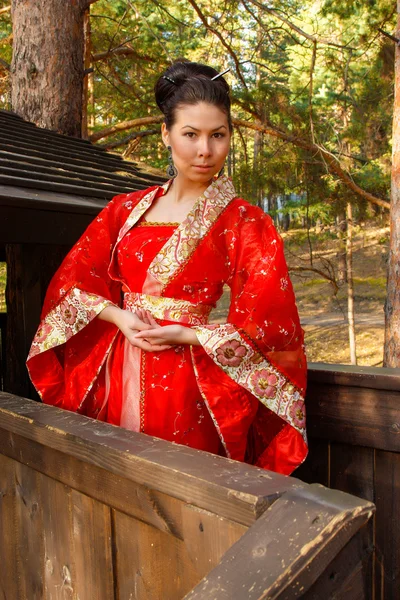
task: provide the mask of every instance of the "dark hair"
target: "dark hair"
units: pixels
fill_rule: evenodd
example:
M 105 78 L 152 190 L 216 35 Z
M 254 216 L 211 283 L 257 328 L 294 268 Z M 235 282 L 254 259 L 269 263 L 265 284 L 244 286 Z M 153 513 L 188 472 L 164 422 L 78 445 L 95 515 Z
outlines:
M 227 116 L 229 128 L 232 132 L 232 124 L 230 110 L 231 105 L 229 93 L 229 86 L 223 77 L 211 81 L 219 73 L 213 68 L 199 63 L 180 60 L 173 63 L 158 80 L 155 86 L 155 98 L 158 106 L 164 115 L 167 128 L 171 128 L 175 121 L 175 110 L 181 105 L 194 105 L 200 102 L 205 102 L 219 107 Z

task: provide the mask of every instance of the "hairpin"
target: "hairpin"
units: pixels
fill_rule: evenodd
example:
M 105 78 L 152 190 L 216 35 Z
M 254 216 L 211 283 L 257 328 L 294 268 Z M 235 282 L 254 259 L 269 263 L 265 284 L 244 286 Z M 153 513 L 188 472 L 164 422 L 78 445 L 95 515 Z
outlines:
M 164 76 L 162 77 L 171 83 L 175 85 L 177 85 L 177 83 L 171 78 L 167 76 Z
M 211 81 L 213 81 L 221 77 L 231 70 L 232 69 L 228 68 L 226 70 L 218 74 L 212 78 L 211 77 Z

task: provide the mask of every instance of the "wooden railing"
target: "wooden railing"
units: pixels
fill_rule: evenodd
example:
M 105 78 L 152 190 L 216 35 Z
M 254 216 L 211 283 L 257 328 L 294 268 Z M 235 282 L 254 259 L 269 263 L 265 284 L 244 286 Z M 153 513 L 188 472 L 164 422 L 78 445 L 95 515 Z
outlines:
M 34 600 L 55 598 L 87 600 L 169 599 L 212 600 L 249 600 L 267 598 L 368 598 L 364 564 L 369 555 L 362 543 L 374 507 L 372 503 L 317 485 L 308 485 L 296 479 L 275 474 L 209 454 L 139 434 L 2 392 L 0 398 L 0 597 L 9 600 Z
M 4 390 L 5 384 L 6 362 L 6 346 L 5 339 L 6 333 L 7 313 L 0 312 L 0 391 Z
M 400 521 L 399 517 L 400 499 L 400 369 L 392 369 L 320 364 L 311 364 L 309 371 L 309 379 L 306 403 L 310 453 L 304 464 L 296 471 L 295 476 L 307 482 L 318 482 L 326 486 L 345 491 L 373 502 L 376 506 L 376 514 L 364 530 L 362 544 L 371 555 L 366 564 L 366 581 L 370 598 L 377 600 L 398 600 L 400 596 Z

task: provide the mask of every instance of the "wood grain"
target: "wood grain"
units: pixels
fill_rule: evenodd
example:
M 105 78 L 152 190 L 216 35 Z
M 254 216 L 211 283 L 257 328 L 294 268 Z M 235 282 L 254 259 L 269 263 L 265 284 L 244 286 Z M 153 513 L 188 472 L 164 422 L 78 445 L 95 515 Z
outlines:
M 138 600 L 177 600 L 185 595 L 201 578 L 189 556 L 184 542 L 168 534 L 136 520 L 131 519 L 121 513 L 114 511 L 114 540 L 116 552 L 116 566 L 117 596 L 118 600 L 129 600 L 134 598 Z
M 359 504 L 349 495 L 313 485 L 304 490 L 298 490 L 287 493 L 273 504 L 224 556 L 218 566 L 205 577 L 195 589 L 186 596 L 184 600 L 194 600 L 208 598 L 218 598 L 218 600 L 230 600 L 279 598 L 290 600 L 303 595 L 323 572 L 333 559 L 371 515 L 374 507 L 371 503 L 365 502 Z
M 400 520 L 398 515 L 400 503 L 400 455 L 395 453 L 377 451 L 375 458 L 375 501 L 377 510 L 376 515 L 376 563 L 375 567 L 376 575 L 376 600 L 391 600 L 399 597 L 400 583 Z
M 0 542 L 1 546 L 0 573 L 0 598 L 5 599 L 12 599 L 19 600 L 18 579 L 16 576 L 10 578 L 10 573 L 15 573 L 16 569 L 18 552 L 17 535 L 17 518 L 15 490 L 15 461 L 0 455 Z
M 399 392 L 395 390 L 385 390 L 351 386 L 343 386 L 318 383 L 311 383 L 308 389 L 306 402 L 307 408 L 307 426 L 310 437 L 385 450 L 400 452 L 400 417 L 398 409 Z
M 174 444 L 97 421 L 66 411 L 2 393 L 0 397 L 0 431 L 14 433 L 92 465 L 100 467 L 134 482 L 184 501 L 190 498 L 192 504 L 244 525 L 250 525 L 273 502 L 288 489 L 305 487 L 300 481 L 217 456 Z

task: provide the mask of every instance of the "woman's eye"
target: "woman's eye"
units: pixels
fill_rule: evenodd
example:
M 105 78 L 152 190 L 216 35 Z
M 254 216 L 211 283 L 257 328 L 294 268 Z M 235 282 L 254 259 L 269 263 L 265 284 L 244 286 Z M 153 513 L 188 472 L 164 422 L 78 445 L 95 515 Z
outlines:
M 194 137 L 195 135 L 195 133 L 193 132 L 186 132 L 184 135 L 190 138 Z
M 214 137 L 218 139 L 221 138 L 225 137 L 224 136 L 224 134 L 219 132 L 217 132 L 213 134 Z

